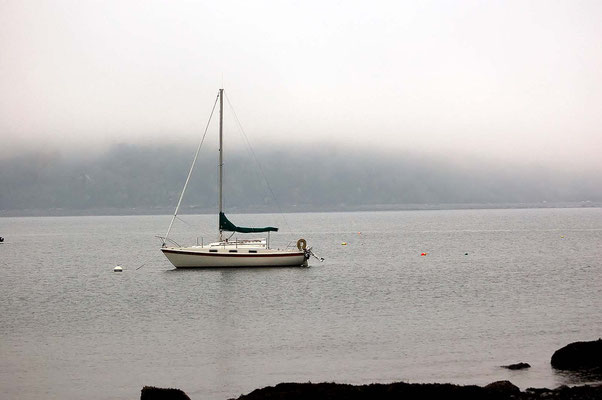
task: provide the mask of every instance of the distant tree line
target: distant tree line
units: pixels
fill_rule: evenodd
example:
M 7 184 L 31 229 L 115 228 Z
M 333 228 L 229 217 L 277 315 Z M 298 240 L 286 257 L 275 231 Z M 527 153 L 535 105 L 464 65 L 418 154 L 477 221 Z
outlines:
M 359 152 L 333 148 L 318 150 L 312 148 L 286 152 L 266 151 L 257 154 L 260 165 L 248 153 L 231 151 L 225 163 L 225 204 L 232 209 L 277 211 L 296 209 L 304 210 L 346 207 L 411 204 L 479 203 L 483 204 L 602 201 L 601 173 L 593 171 L 576 174 L 563 174 L 545 169 L 534 170 L 522 167 L 470 164 L 461 166 L 451 161 L 407 153 L 384 155 L 374 151 Z M 0 161 L 0 210 L 51 209 L 146 208 L 175 207 L 195 150 L 189 147 L 116 145 L 102 155 L 94 157 L 69 158 L 56 153 L 25 154 Z M 217 203 L 217 152 L 205 153 L 198 160 L 184 203 L 184 209 L 214 209 Z

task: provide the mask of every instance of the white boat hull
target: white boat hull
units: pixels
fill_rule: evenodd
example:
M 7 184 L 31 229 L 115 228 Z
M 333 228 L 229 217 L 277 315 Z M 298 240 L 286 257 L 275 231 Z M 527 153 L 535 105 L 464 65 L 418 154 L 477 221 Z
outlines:
M 306 266 L 307 262 L 306 257 L 303 251 L 288 251 L 264 249 L 251 252 L 247 249 L 241 249 L 235 253 L 231 252 L 227 249 L 211 250 L 208 248 L 199 247 L 195 248 L 180 248 L 166 247 L 160 249 L 163 253 L 176 268 L 201 268 L 224 267 L 276 267 L 299 266 Z

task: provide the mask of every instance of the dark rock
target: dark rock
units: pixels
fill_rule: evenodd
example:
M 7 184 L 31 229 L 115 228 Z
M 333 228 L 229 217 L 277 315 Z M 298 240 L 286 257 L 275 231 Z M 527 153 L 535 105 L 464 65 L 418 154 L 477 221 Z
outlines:
M 502 381 L 497 381 L 489 384 L 484 387 L 490 394 L 495 394 L 509 396 L 513 394 L 517 394 L 520 393 L 520 389 L 509 381 L 506 380 Z
M 553 393 L 559 395 L 555 398 L 563 400 L 598 400 L 602 399 L 602 386 L 593 386 L 583 385 L 585 386 L 580 386 L 563 389 L 558 389 Z
M 574 342 L 556 351 L 551 358 L 551 364 L 553 368 L 564 370 L 574 370 L 598 368 L 602 368 L 602 338 L 595 341 L 583 342 Z
M 531 387 L 526 389 L 526 392 L 530 393 L 539 394 L 548 393 L 552 391 L 551 389 L 545 388 L 531 388 Z
M 529 363 L 519 363 L 501 366 L 503 368 L 514 370 L 526 369 L 531 367 Z
M 141 400 L 191 400 L 183 391 L 179 389 L 165 388 L 160 388 L 148 386 L 144 386 L 141 391 Z

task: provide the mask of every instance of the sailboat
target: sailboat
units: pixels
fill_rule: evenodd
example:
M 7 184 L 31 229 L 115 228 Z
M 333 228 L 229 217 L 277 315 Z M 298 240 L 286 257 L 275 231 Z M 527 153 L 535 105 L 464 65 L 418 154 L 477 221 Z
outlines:
M 228 219 L 223 210 L 223 105 L 224 89 L 220 89 L 215 102 L 219 101 L 219 182 L 218 201 L 219 205 L 218 220 L 219 239 L 215 242 L 204 244 L 183 247 L 168 239 L 172 226 L 176 217 L 201 147 L 204 137 L 198 147 L 184 187 L 165 237 L 160 237 L 162 241 L 161 251 L 176 268 L 231 267 L 278 267 L 307 266 L 309 257 L 313 256 L 322 261 L 308 247 L 305 239 L 299 239 L 294 247 L 283 249 L 270 249 L 270 232 L 277 232 L 278 228 L 269 226 L 258 228 L 245 227 L 237 226 Z M 267 233 L 268 238 L 239 239 L 231 237 L 236 233 Z M 225 237 L 224 232 L 233 232 L 229 237 Z M 176 246 L 167 246 L 168 240 Z

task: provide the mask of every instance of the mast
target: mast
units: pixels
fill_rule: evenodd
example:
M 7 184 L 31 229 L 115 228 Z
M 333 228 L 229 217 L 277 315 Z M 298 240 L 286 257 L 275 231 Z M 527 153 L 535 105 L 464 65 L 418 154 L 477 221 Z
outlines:
M 219 216 L 223 211 L 223 197 L 222 193 L 223 185 L 223 89 L 222 87 L 219 91 L 220 107 L 219 130 L 219 198 L 219 212 L 218 216 L 219 238 L 220 242 L 223 240 L 221 227 L 219 225 Z

